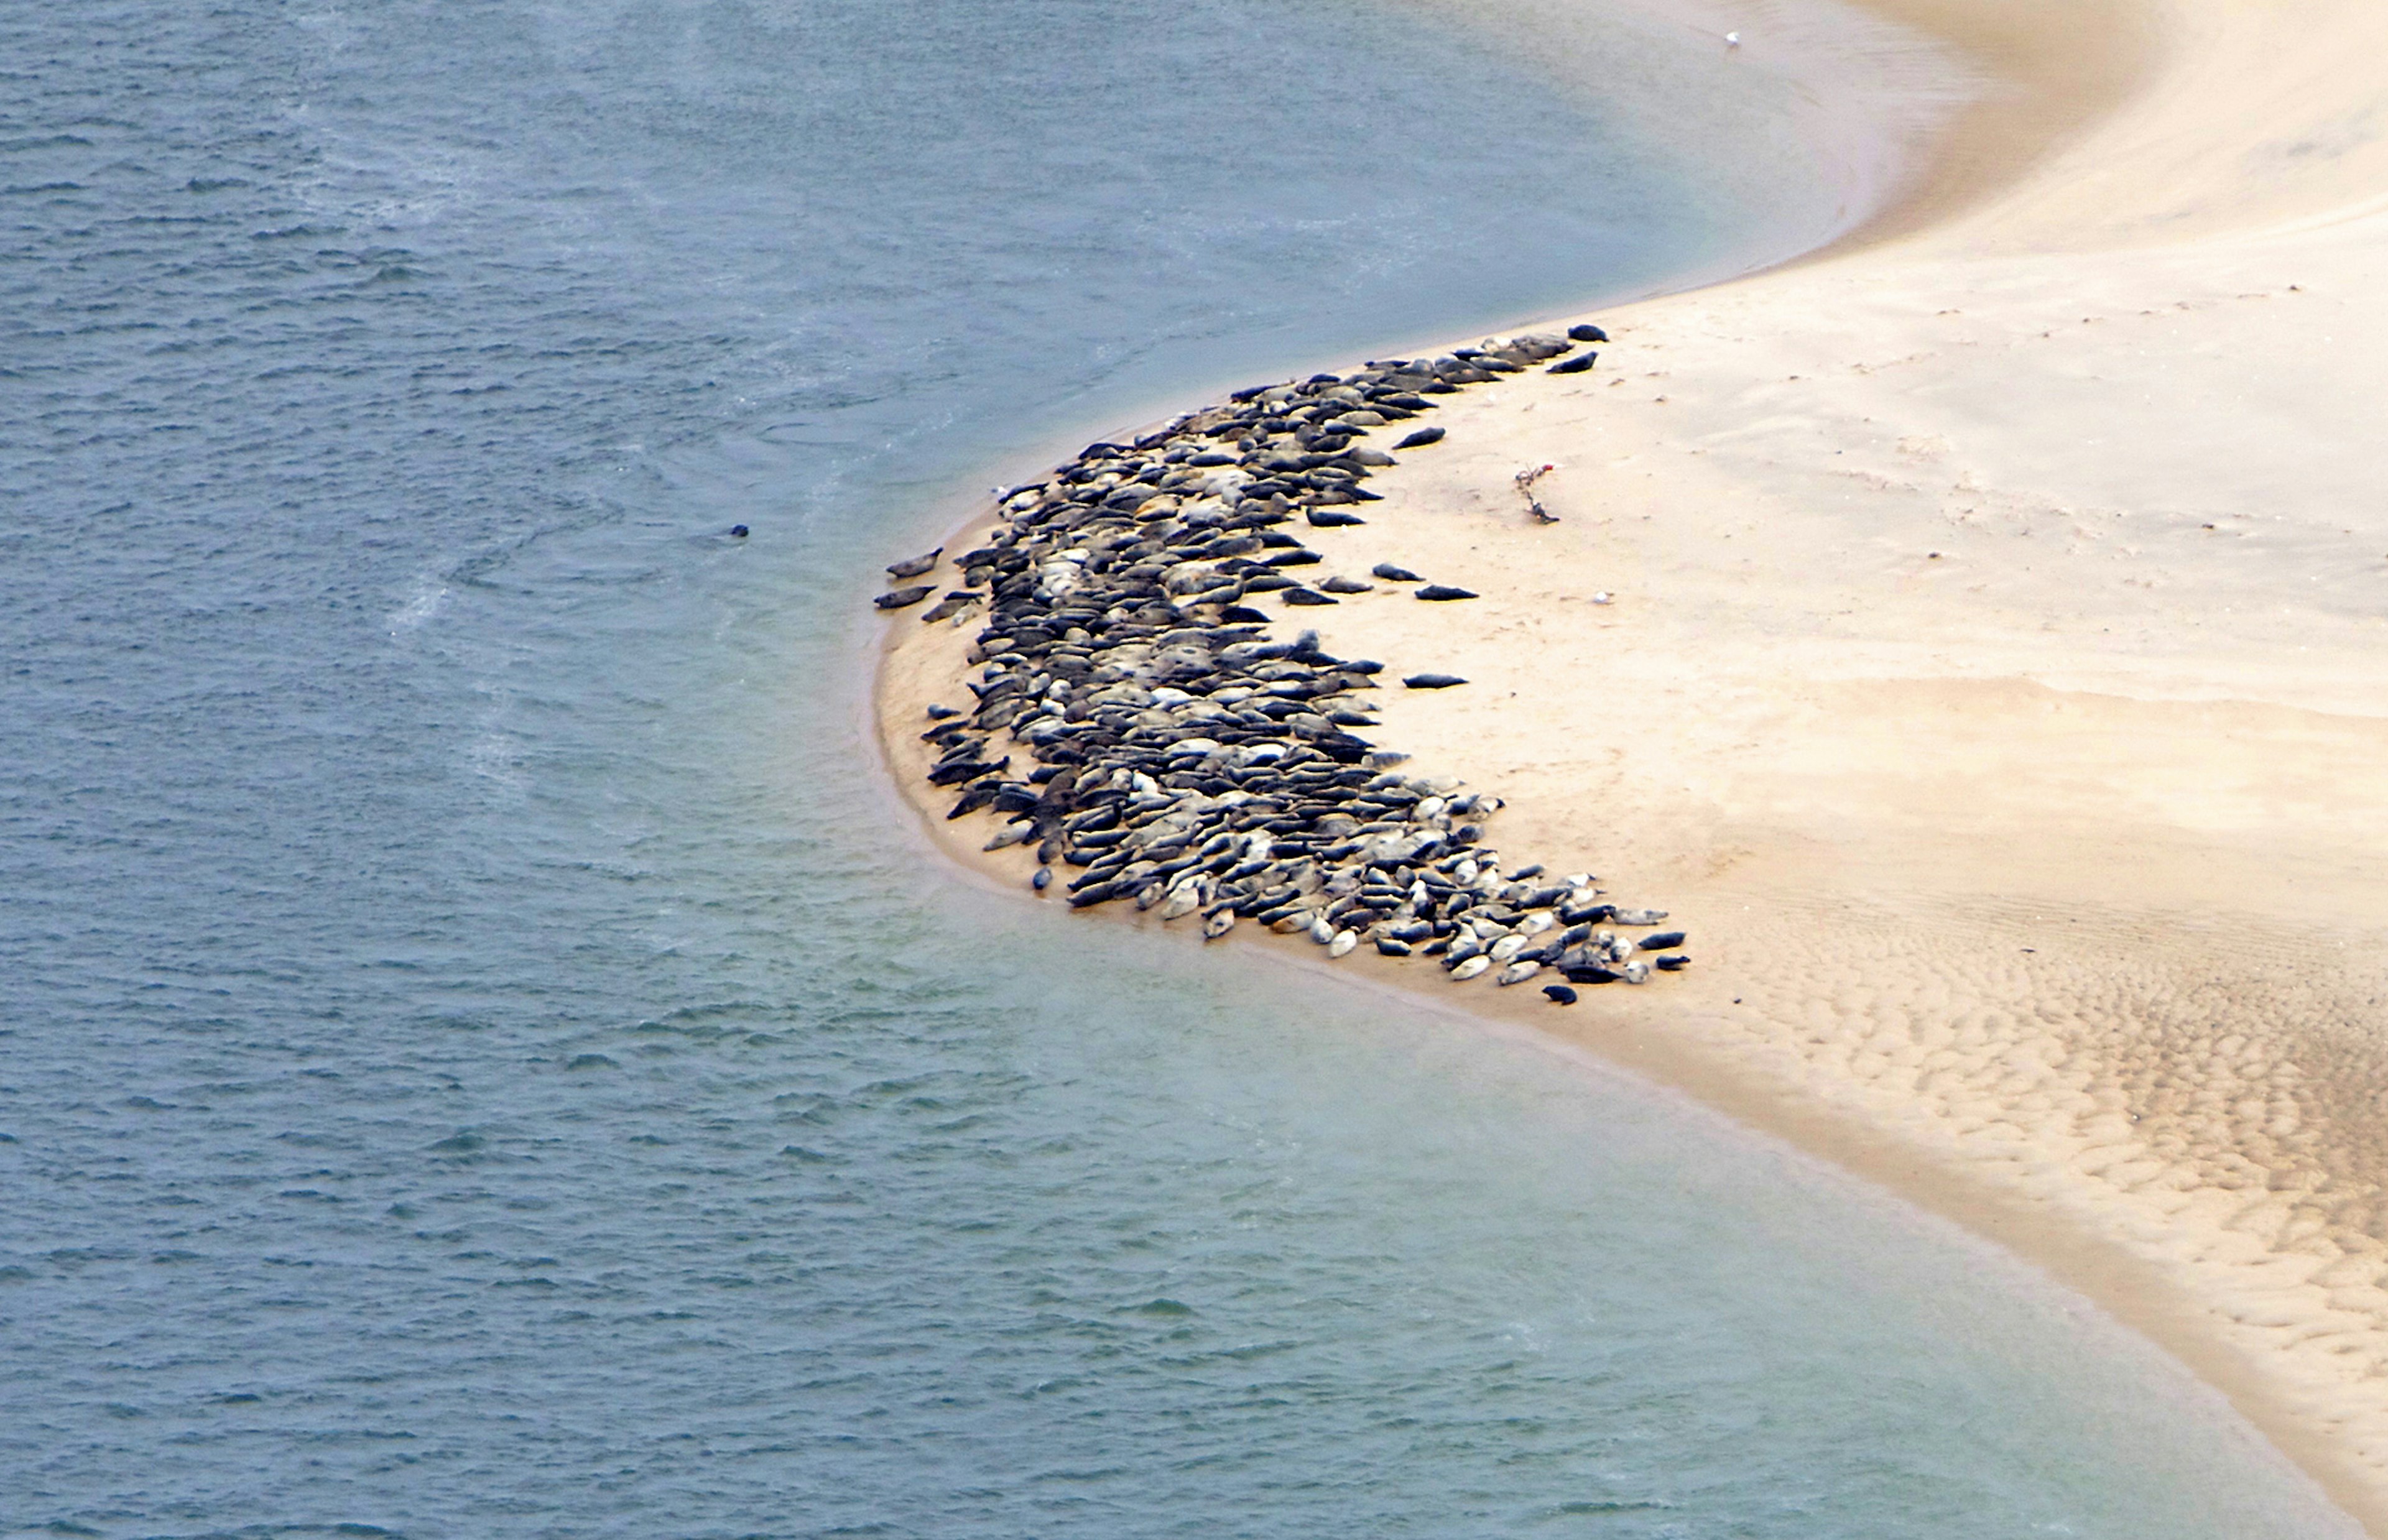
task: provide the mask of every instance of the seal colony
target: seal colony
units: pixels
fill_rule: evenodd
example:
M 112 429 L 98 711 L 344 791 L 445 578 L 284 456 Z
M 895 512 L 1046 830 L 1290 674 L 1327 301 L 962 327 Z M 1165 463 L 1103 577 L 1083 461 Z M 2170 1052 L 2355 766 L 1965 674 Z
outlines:
M 1453 979 L 1518 985 L 1550 969 L 1571 984 L 1633 983 L 1687 966 L 1682 931 L 1652 932 L 1666 912 L 1618 906 L 1586 872 L 1552 879 L 1539 864 L 1505 870 L 1483 827 L 1501 799 L 1395 768 L 1410 757 L 1368 739 L 1382 663 L 1329 655 L 1314 629 L 1280 638 L 1259 600 L 1308 609 L 1377 587 L 1340 573 L 1310 587 L 1293 574 L 1332 560 L 1291 533 L 1364 526 L 1367 477 L 1395 459 L 1361 440 L 1436 410 L 1433 398 L 1538 367 L 1567 374 L 1591 368 L 1606 332 L 1587 322 L 1561 335 L 1525 335 L 1431 359 L 1373 361 L 1358 371 L 1242 390 L 1126 444 L 1097 442 L 1048 478 L 999 493 L 1002 524 L 984 545 L 953 559 L 962 581 L 922 615 L 923 622 L 961 621 L 986 606 L 969 662 L 982 666 L 970 713 L 932 704 L 930 786 L 956 790 L 948 820 L 982 814 L 1001 823 L 985 850 L 1035 843 L 1040 893 L 1064 866 L 1071 907 L 1128 901 L 1167 921 L 1196 916 L 1207 940 L 1248 918 L 1280 934 L 1306 934 L 1338 959 L 1366 944 L 1382 956 L 1435 958 Z M 1441 605 L 1477 596 L 1381 562 L 1369 575 Z M 924 602 L 937 585 L 908 583 L 873 600 L 889 612 Z M 934 571 L 943 549 L 888 566 L 899 583 Z M 1403 430 L 1393 452 L 1432 448 L 1445 430 L 1422 425 Z M 1406 689 L 1457 688 L 1464 677 L 1425 670 L 1404 677 Z M 1553 1004 L 1573 1004 L 1573 989 L 1550 985 Z

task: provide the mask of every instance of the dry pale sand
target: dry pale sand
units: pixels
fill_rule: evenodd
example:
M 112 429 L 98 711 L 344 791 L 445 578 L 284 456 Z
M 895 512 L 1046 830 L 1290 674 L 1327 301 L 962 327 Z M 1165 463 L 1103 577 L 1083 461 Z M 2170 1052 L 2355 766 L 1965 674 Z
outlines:
M 1484 597 L 1422 605 L 1396 587 L 1299 613 L 1334 652 L 1467 675 L 1463 689 L 1389 694 L 1378 740 L 1510 799 L 1493 831 L 1508 856 L 1599 871 L 1620 897 L 1664 905 L 1693 936 L 1696 970 L 1650 989 L 1594 991 L 1572 1012 L 1372 958 L 1367 973 L 1536 1023 L 1707 1096 L 2039 1256 L 2192 1362 L 2375 1533 L 2388 1535 L 2388 7 L 2376 0 L 2153 0 L 2148 5 L 1886 0 L 1877 7 L 1958 43 L 2006 83 L 1971 111 L 1919 194 L 1865 237 L 1785 270 L 1597 316 L 1615 336 L 1591 375 L 1522 375 L 1448 399 L 1446 442 L 1380 475 L 1365 529 L 1306 532 L 1342 573 L 1391 559 Z M 964 632 L 900 621 L 881 687 L 897 776 L 916 787 L 920 703 L 958 696 Z M 1531 524 L 1510 478 L 1542 462 L 1555 526 Z M 1762 53 L 1771 6 L 1748 6 L 1746 49 Z M 986 830 L 975 818 L 940 830 L 972 851 Z

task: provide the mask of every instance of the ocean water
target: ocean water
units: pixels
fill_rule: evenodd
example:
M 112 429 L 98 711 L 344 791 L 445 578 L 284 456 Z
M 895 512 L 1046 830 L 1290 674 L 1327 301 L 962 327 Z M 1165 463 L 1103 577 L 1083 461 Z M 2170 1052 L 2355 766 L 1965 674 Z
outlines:
M 934 538 L 995 468 L 1232 384 L 1746 262 L 1815 236 L 1836 174 L 1800 144 L 1791 86 L 1736 75 L 1695 31 L 1586 6 L 1545 48 L 1524 23 L 1388 0 L 668 0 L 370 6 L 223 0 L 0 9 L 0 1534 L 819 1536 L 2319 1536 L 2346 1527 L 2211 1394 L 2092 1309 L 1968 1238 L 1632 1079 L 1170 938 L 1084 924 L 943 871 L 878 776 L 863 728 L 876 566 Z

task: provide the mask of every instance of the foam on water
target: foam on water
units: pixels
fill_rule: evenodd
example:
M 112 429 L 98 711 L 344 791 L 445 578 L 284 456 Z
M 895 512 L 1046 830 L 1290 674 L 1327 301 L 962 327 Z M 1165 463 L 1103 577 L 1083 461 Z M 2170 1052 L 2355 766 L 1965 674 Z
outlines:
M 923 860 L 860 738 L 868 581 L 984 465 L 1139 403 L 1734 260 L 1811 214 L 1820 172 L 1792 141 L 1658 146 L 1631 70 L 1587 96 L 1439 13 L 1328 0 L 509 4 L 19 7 L 0 21 L 0 1526 L 66 1533 L 887 1534 L 2320 1535 L 2334 1523 L 2307 1486 L 2168 1363 L 1997 1256 L 1672 1100 L 1452 1026 L 1241 974 L 1239 961 L 985 895 Z M 1717 67 L 1634 21 L 1581 23 L 1677 95 Z M 1748 181 L 1694 178 L 1695 151 L 1735 156 Z

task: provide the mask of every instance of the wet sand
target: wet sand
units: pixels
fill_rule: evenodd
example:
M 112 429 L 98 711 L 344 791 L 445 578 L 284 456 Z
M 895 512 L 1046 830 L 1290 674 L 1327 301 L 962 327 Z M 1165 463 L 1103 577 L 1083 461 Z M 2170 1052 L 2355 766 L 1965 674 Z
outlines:
M 1693 970 L 1648 989 L 1594 991 L 1572 1011 L 1446 980 L 1427 963 L 1353 959 L 1335 970 L 1517 1016 L 1687 1088 L 2041 1258 L 2211 1378 L 2376 1534 L 2388 1526 L 2388 505 L 2380 457 L 2388 246 L 2388 12 L 2354 3 L 2026 6 L 1983 0 L 1888 0 L 1879 8 L 1952 40 L 2003 83 L 1963 117 L 1913 195 L 1860 234 L 1789 269 L 1596 315 L 1615 339 L 1589 375 L 1521 374 L 1444 399 L 1445 442 L 1377 475 L 1365 528 L 1310 533 L 1336 573 L 1391 560 L 1482 598 L 1421 605 L 1397 587 L 1291 615 L 1336 652 L 1467 675 L 1464 688 L 1387 694 L 1378 741 L 1509 800 L 1493 833 L 1510 858 L 1597 871 L 1620 897 L 1664 905 L 1692 935 Z M 970 632 L 898 618 L 882 680 L 883 726 L 898 781 L 919 788 L 921 705 L 957 698 Z M 1027 871 L 976 853 L 986 821 L 941 822 L 954 852 L 1015 880 Z M 1511 477 L 1550 462 L 1535 491 L 1560 523 L 1531 522 Z M 1747 6 L 1744 50 L 1762 53 L 1768 7 Z M 1265 937 L 1255 943 L 1315 966 L 1315 950 Z

